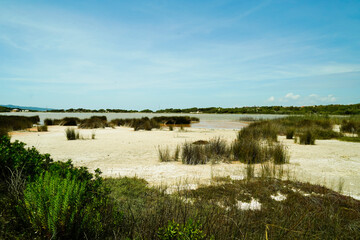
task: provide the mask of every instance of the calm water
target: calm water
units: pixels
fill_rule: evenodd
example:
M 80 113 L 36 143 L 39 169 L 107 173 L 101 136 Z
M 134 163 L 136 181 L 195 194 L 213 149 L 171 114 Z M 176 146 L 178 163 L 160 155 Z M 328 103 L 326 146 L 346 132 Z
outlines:
M 148 117 L 150 118 L 158 116 L 187 116 L 196 117 L 200 119 L 200 123 L 196 123 L 192 124 L 192 127 L 201 128 L 228 129 L 240 129 L 245 125 L 238 120 L 241 118 L 248 117 L 258 119 L 272 119 L 284 117 L 286 115 L 279 115 L 257 114 L 191 114 L 169 113 L 59 113 L 37 112 L 34 113 L 30 112 L 16 112 L 14 113 L 0 113 L 2 115 L 30 116 L 38 115 L 42 124 L 45 118 L 56 119 L 61 119 L 65 117 L 77 117 L 81 119 L 88 118 L 92 116 L 106 116 L 108 121 L 118 118 L 135 118 Z

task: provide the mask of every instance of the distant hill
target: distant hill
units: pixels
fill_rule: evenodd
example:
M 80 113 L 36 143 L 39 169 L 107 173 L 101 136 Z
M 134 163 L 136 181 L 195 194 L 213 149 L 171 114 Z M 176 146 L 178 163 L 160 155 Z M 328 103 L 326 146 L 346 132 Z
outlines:
M 37 111 L 45 111 L 52 110 L 54 109 L 48 108 L 32 107 L 23 106 L 11 105 L 0 105 L 2 107 L 10 109 L 20 109 L 24 110 Z

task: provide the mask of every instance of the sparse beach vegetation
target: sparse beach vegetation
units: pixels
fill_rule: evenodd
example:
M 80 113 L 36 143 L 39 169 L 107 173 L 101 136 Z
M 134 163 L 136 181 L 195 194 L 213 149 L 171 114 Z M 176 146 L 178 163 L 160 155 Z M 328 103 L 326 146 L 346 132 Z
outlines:
M 87 169 L 74 167 L 71 162 L 54 162 L 49 155 L 43 155 L 33 148 L 27 149 L 23 143 L 10 141 L 8 137 L 2 137 L 0 142 L 1 186 L 1 203 L 4 207 L 0 219 L 3 226 L 0 230 L 0 237 L 14 239 L 14 238 L 31 239 L 38 238 L 71 239 L 96 239 L 100 237 L 104 239 L 164 239 L 168 236 L 196 236 L 201 239 L 229 239 L 238 238 L 261 239 L 282 239 L 291 238 L 306 239 L 315 237 L 323 239 L 338 238 L 359 238 L 360 201 L 347 197 L 321 186 L 293 181 L 276 179 L 281 175 L 281 165 L 276 165 L 276 160 L 261 164 L 261 173 L 255 172 L 255 164 L 247 164 L 245 170 L 246 174 L 244 180 L 231 180 L 231 178 L 217 178 L 212 185 L 201 185 L 196 188 L 178 186 L 174 192 L 168 192 L 167 187 L 150 187 L 145 180 L 138 178 L 102 178 L 98 169 L 95 174 L 89 173 Z M 225 153 L 222 139 L 213 139 L 203 144 L 187 143 L 187 147 L 193 151 L 196 146 L 202 155 L 197 160 L 201 162 L 206 154 L 203 150 L 213 144 L 213 153 Z M 257 141 L 268 141 L 275 145 L 274 150 L 280 145 L 266 137 Z M 286 157 L 279 153 L 278 161 L 283 162 Z M 8 182 L 12 182 L 12 188 L 8 187 Z
M 40 120 L 39 116 L 26 117 L 24 116 L 6 116 L 0 115 L 0 129 L 4 129 L 7 131 L 11 131 L 22 130 L 33 127 L 33 125 L 38 123 Z
M 47 132 L 48 130 L 48 126 L 46 125 L 41 125 L 37 126 L 37 131 L 40 132 Z
M 77 132 L 74 128 L 70 128 L 70 127 L 66 129 L 65 132 L 67 140 L 75 140 L 80 139 L 80 135 L 78 131 Z
M 80 122 L 78 128 L 83 129 L 87 129 L 104 128 L 110 126 L 108 125 L 106 116 L 93 116 L 87 119 L 80 120 Z

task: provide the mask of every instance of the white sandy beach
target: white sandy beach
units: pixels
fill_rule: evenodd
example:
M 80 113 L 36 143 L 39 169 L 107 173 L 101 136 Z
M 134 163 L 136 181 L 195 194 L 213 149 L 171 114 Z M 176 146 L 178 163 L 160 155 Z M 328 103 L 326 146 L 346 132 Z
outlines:
M 136 176 L 146 179 L 150 184 L 159 185 L 174 185 L 180 182 L 185 182 L 193 186 L 200 183 L 209 183 L 212 176 L 228 176 L 241 179 L 244 174 L 244 164 L 238 163 L 226 163 L 189 166 L 178 162 L 160 163 L 158 157 L 158 147 L 164 148 L 168 147 L 173 152 L 176 146 L 186 141 L 191 142 L 198 140 L 208 140 L 215 137 L 222 137 L 230 143 L 236 138 L 237 130 L 217 129 L 208 129 L 186 128 L 186 131 L 180 131 L 176 127 L 174 131 L 167 130 L 135 131 L 131 128 L 122 127 L 91 130 L 80 130 L 80 134 L 86 138 L 90 138 L 93 131 L 97 135 L 95 140 L 85 140 L 67 141 L 65 134 L 66 127 L 58 126 L 49 126 L 49 132 L 18 132 L 13 134 L 12 140 L 19 140 L 37 148 L 42 153 L 50 153 L 53 159 L 63 161 L 70 159 L 78 166 L 85 166 L 92 170 L 100 168 L 104 176 Z M 278 138 L 288 147 L 290 154 L 290 163 L 284 167 L 291 171 L 292 180 L 308 181 L 312 183 L 324 185 L 335 190 L 339 189 L 339 183 L 343 182 L 343 193 L 360 199 L 360 143 L 343 142 L 336 140 L 317 140 L 316 145 L 310 146 L 295 144 L 293 140 L 286 140 L 284 136 Z

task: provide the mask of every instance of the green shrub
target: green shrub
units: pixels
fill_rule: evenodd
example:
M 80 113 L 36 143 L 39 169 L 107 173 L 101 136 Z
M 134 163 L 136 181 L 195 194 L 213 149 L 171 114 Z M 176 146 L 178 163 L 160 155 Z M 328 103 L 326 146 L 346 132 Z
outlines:
M 41 154 L 34 148 L 25 148 L 25 144 L 19 141 L 11 142 L 9 137 L 3 136 L 0 139 L 0 179 L 8 179 L 12 172 L 22 169 L 22 175 L 26 178 L 32 178 L 38 175 L 48 168 L 51 162 L 53 161 L 48 154 Z
M 44 125 L 51 126 L 51 125 L 55 125 L 54 122 L 54 120 L 52 119 L 47 118 L 45 119 L 44 120 Z
M 159 229 L 158 234 L 159 239 L 164 240 L 189 240 L 187 239 L 197 240 L 206 239 L 206 236 L 201 229 L 202 225 L 198 222 L 196 222 L 191 219 L 190 219 L 186 221 L 185 225 L 181 225 L 177 223 L 173 220 L 168 222 L 167 226 Z
M 85 201 L 86 191 L 86 182 L 78 181 L 68 173 L 65 179 L 57 174 L 53 174 L 49 172 L 45 172 L 36 180 L 32 183 L 28 184 L 24 192 L 24 213 L 33 228 L 39 235 L 47 238 L 64 239 L 79 239 L 84 233 L 88 233 L 94 230 L 101 232 L 100 214 L 96 209 L 92 209 L 92 205 Z
M 340 130 L 342 132 L 351 133 L 355 133 L 360 130 L 360 121 L 352 120 L 354 119 L 350 119 L 348 120 L 343 120 L 341 125 Z
M 310 131 L 309 130 L 304 133 L 300 134 L 299 137 L 300 141 L 299 139 L 300 144 L 305 145 L 314 145 L 315 143 L 315 138 L 314 134 Z
M 4 128 L 0 128 L 0 137 L 3 136 L 8 136 L 8 131 L 9 133 L 8 129 Z

